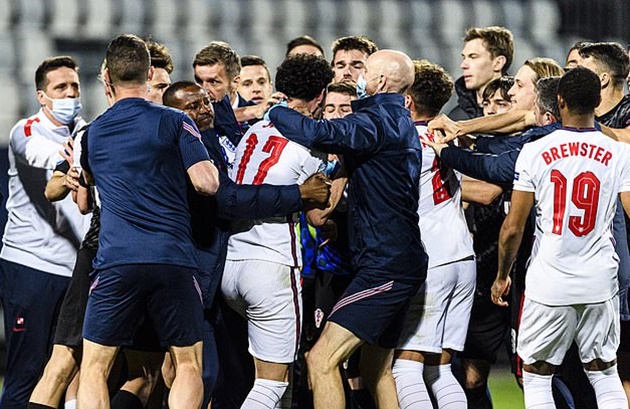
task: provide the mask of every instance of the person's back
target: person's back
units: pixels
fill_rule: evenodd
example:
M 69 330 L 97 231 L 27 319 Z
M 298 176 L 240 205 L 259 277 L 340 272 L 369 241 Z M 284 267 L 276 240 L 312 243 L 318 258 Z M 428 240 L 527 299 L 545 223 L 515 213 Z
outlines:
M 118 102 L 92 123 L 87 144 L 90 157 L 89 166 L 101 195 L 102 207 L 101 244 L 96 262 L 99 269 L 119 264 L 142 263 L 160 263 L 196 266 L 190 231 L 190 223 L 186 198 L 186 176 L 179 149 L 186 150 L 185 142 L 176 140 L 174 136 L 183 131 L 199 137 L 190 120 L 181 112 L 155 104 L 140 98 L 127 98 Z M 119 241 L 120 236 L 131 239 L 131 247 L 127 241 Z
M 420 235 L 418 231 L 408 229 L 409 224 L 418 222 L 417 209 L 418 205 L 421 155 L 421 146 L 412 120 L 406 114 L 402 101 L 403 96 L 391 94 L 378 94 L 367 100 L 353 101 L 353 113 L 344 119 L 358 128 L 364 126 L 374 129 L 376 138 L 361 143 L 366 148 L 359 151 L 342 151 L 351 182 L 348 187 L 348 193 L 350 229 L 349 236 L 357 238 L 350 243 L 354 256 L 354 265 L 363 267 L 367 271 L 390 271 L 397 276 L 413 276 L 413 271 L 405 271 L 416 256 L 412 254 L 418 247 Z M 368 230 L 364 223 L 368 219 L 373 228 Z M 416 269 L 421 269 L 421 265 L 416 265 Z M 395 236 L 399 240 L 392 240 Z
M 441 165 L 439 159 L 433 150 L 427 147 L 422 153 L 422 169 L 420 181 L 419 222 L 424 244 L 427 248 L 427 253 L 430 254 L 429 266 L 436 266 L 469 256 L 472 251 L 472 238 L 469 233 L 461 204 L 461 175 L 453 169 Z M 427 130 L 426 125 L 418 122 L 416 128 L 419 135 L 425 135 Z M 445 230 L 449 232 L 448 236 L 444 234 Z
M 202 400 L 201 362 L 203 313 L 201 292 L 196 278 L 197 266 L 190 229 L 190 219 L 186 196 L 186 181 L 187 175 L 198 193 L 208 195 L 215 194 L 219 186 L 217 170 L 209 159 L 196 126 L 190 117 L 180 111 L 162 107 L 146 101 L 148 94 L 146 82 L 152 78 L 149 53 L 145 42 L 136 36 L 125 34 L 115 38 L 108 46 L 103 76 L 105 85 L 116 101 L 114 105 L 91 124 L 89 135 L 82 140 L 82 161 L 83 175 L 88 183 L 96 184 L 101 198 L 101 227 L 98 252 L 94 264 L 96 276 L 90 290 L 83 328 L 83 355 L 81 363 L 77 407 L 108 408 L 107 378 L 119 347 L 132 344 L 140 321 L 146 316 L 154 323 L 157 341 L 163 347 L 168 347 L 177 369 L 169 397 L 169 407 L 200 407 Z
M 321 335 L 307 358 L 316 407 L 339 408 L 344 406 L 343 387 L 337 375 L 337 365 L 347 358 L 355 348 L 364 343 L 369 345 L 365 351 L 378 367 L 365 380 L 375 386 L 378 381 L 386 385 L 376 395 L 378 407 L 397 407 L 396 391 L 390 370 L 392 357 L 391 351 L 396 345 L 410 300 L 426 277 L 427 257 L 421 242 L 417 216 L 422 148 L 409 112 L 404 106 L 403 92 L 413 83 L 414 74 L 413 61 L 403 53 L 392 50 L 381 50 L 371 55 L 366 62 L 365 71 L 357 81 L 357 94 L 361 99 L 352 103 L 353 113 L 341 119 L 313 121 L 294 111 L 278 108 L 268 113 L 273 124 L 288 138 L 308 147 L 314 147 L 328 153 L 342 154 L 349 175 L 348 196 L 349 237 L 353 238 L 351 245 L 353 257 L 352 265 L 356 273 L 344 296 L 337 302 Z
M 518 335 L 517 351 L 523 362 L 523 381 L 526 408 L 553 406 L 551 382 L 556 369 L 565 359 L 569 347 L 575 341 L 583 368 L 595 392 L 598 408 L 626 407 L 628 402 L 616 368 L 620 330 L 617 270 L 619 259 L 613 249 L 612 224 L 618 196 L 626 212 L 630 211 L 630 168 L 628 164 L 629 147 L 609 139 L 594 129 L 595 109 L 601 100 L 599 76 L 587 69 L 578 66 L 565 74 L 559 82 L 557 100 L 563 127 L 546 137 L 524 146 L 516 162 L 511 207 L 501 230 L 498 273 L 492 288 L 492 302 L 506 307 L 505 297 L 510 284 L 508 275 L 515 258 L 530 211 L 535 206 L 537 228 L 531 262 L 527 271 L 525 292 Z
M 539 302 L 550 305 L 565 305 L 579 303 L 592 303 L 607 300 L 616 294 L 618 284 L 616 279 L 618 261 L 613 247 L 611 224 L 614 214 L 620 183 L 620 174 L 627 168 L 628 150 L 626 146 L 612 140 L 594 129 L 572 129 L 562 128 L 547 137 L 525 145 L 517 161 L 517 173 L 521 167 L 518 162 L 534 164 L 532 173 L 518 175 L 514 185 L 535 191 L 537 207 L 536 237 L 526 281 L 526 295 Z

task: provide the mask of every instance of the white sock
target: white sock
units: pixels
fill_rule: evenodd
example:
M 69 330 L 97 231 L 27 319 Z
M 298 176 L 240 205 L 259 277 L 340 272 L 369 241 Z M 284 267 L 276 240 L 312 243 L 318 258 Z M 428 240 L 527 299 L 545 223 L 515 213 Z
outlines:
M 66 401 L 64 405 L 64 409 L 76 409 L 77 406 L 76 405 L 77 400 L 76 399 L 72 399 L 67 401 Z
M 451 364 L 434 366 L 425 366 L 424 371 L 424 379 L 436 400 L 439 409 L 467 409 L 467 399 L 462 387 L 455 378 L 451 370 Z
M 624 409 L 628 408 L 628 402 L 617 369 L 617 365 L 615 365 L 602 371 L 585 371 L 595 391 L 598 407 L 601 409 Z
M 552 375 L 540 375 L 525 371 L 523 371 L 523 383 L 525 407 L 528 409 L 532 408 L 539 409 L 555 409 L 555 406 L 552 393 Z
M 282 382 L 264 379 L 256 379 L 253 387 L 250 391 L 246 399 L 240 409 L 274 409 L 282 397 L 289 384 L 288 382 Z
M 293 369 L 290 365 L 288 375 L 289 380 L 288 385 L 285 389 L 285 391 L 280 400 L 276 405 L 274 409 L 291 409 L 293 402 L 293 390 L 294 386 L 293 381 Z
M 411 409 L 432 408 L 432 404 L 425 384 L 423 380 L 423 363 L 404 359 L 397 359 L 394 363 L 392 370 L 393 375 L 396 385 L 400 409 Z

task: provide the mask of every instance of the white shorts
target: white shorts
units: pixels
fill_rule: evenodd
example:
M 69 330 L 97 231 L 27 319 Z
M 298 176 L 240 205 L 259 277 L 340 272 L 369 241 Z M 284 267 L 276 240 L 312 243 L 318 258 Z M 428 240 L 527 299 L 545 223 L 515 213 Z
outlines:
M 434 353 L 441 353 L 443 349 L 463 350 L 472 307 L 476 282 L 476 264 L 474 260 L 465 260 L 431 268 L 427 271 L 427 277 L 425 282 L 411 301 L 398 349 Z
M 521 322 L 519 327 L 517 351 L 524 363 L 529 365 L 539 361 L 544 361 L 553 365 L 559 365 L 563 362 L 565 354 L 574 339 L 578 345 L 581 362 L 587 363 L 599 358 L 605 362 L 612 362 L 615 358 L 620 339 L 620 328 L 619 301 L 617 297 L 601 303 L 564 306 L 549 306 L 541 304 L 526 297 L 523 305 Z
M 229 306 L 248 319 L 249 351 L 255 358 L 272 363 L 292 363 L 296 358 L 300 337 L 302 319 L 302 305 L 299 269 L 282 264 L 259 260 L 227 260 L 221 284 L 223 296 Z

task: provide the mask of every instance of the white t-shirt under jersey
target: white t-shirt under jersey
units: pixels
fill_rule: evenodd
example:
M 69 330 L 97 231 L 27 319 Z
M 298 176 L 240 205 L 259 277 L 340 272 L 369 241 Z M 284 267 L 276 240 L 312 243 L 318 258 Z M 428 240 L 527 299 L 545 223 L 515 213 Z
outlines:
M 301 184 L 309 177 L 318 171 L 322 163 L 322 159 L 312 155 L 310 150 L 283 137 L 269 121 L 260 121 L 250 128 L 240 142 L 236 150 L 235 160 L 229 174 L 232 180 L 239 184 L 261 184 L 282 185 Z M 298 225 L 298 214 L 283 217 L 232 223 L 232 234 L 229 240 L 227 260 L 240 260 L 259 259 L 297 267 L 301 266 L 301 257 Z
M 562 128 L 539 140 L 525 145 L 520 153 L 515 167 L 514 190 L 535 192 L 536 220 L 535 240 L 526 279 L 526 297 L 545 305 L 567 305 L 603 302 L 615 296 L 618 290 L 617 274 L 618 260 L 612 241 L 612 224 L 619 192 L 630 191 L 630 146 L 612 140 L 594 129 L 580 130 L 568 128 Z
M 461 175 L 452 169 L 442 166 L 432 149 L 423 144 L 421 173 L 420 180 L 420 196 L 418 209 L 420 230 L 423 243 L 429 256 L 429 268 L 431 268 L 463 259 L 474 255 L 472 239 L 468 230 L 461 203 Z M 419 135 L 425 135 L 427 128 L 424 124 L 415 124 Z

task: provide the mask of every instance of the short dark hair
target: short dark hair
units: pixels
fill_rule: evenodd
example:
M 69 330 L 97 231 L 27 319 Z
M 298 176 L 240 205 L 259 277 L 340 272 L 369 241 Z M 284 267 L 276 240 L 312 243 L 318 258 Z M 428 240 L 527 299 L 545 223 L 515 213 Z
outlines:
M 329 84 L 326 89 L 327 94 L 332 93 L 338 93 L 350 96 L 351 97 L 357 97 L 356 84 L 352 81 L 346 81 L 342 82 L 334 82 Z
M 560 80 L 558 86 L 558 96 L 562 97 L 570 113 L 576 115 L 585 115 L 594 113 L 595 108 L 600 104 L 600 81 L 598 75 L 586 68 L 582 67 L 576 67 L 565 74 Z
M 285 59 L 277 69 L 276 78 L 276 89 L 291 98 L 296 98 L 305 101 L 310 101 L 316 98 L 326 87 L 330 83 L 334 76 L 331 66 L 323 57 L 307 54 L 296 54 Z
M 499 91 L 502 98 L 507 101 L 509 101 L 512 99 L 508 93 L 510 89 L 514 84 L 515 80 L 513 76 L 503 76 L 493 80 L 489 83 L 484 90 L 482 96 L 482 101 L 488 101 L 494 96 L 497 91 Z
M 539 108 L 543 112 L 550 112 L 556 119 L 560 119 L 557 96 L 558 96 L 558 87 L 561 77 L 559 76 L 552 76 L 548 77 L 540 78 L 536 83 L 537 98 L 536 102 Z
M 322 55 L 325 55 L 324 48 L 312 37 L 307 35 L 303 35 L 293 39 L 287 43 L 287 47 L 285 57 L 288 57 L 291 51 L 298 46 L 307 45 L 313 46 L 321 51 Z
M 582 58 L 586 58 L 590 57 L 594 58 L 603 69 L 610 73 L 615 88 L 622 87 L 629 73 L 630 67 L 630 58 L 627 52 L 623 46 L 616 42 L 600 42 L 598 43 L 591 43 L 584 46 L 579 49 L 579 53 Z
M 108 46 L 106 55 L 107 67 L 113 86 L 120 82 L 125 83 L 142 84 L 146 82 L 148 73 L 150 66 L 150 55 L 146 43 L 139 37 L 132 34 L 122 34 L 112 40 Z
M 267 65 L 265 61 L 265 60 L 258 56 L 252 55 L 249 55 L 241 57 L 240 61 L 241 65 L 241 68 L 248 66 L 260 66 L 264 67 L 267 73 L 269 79 L 271 80 L 271 76 Z
M 582 48 L 586 46 L 591 44 L 591 42 L 589 41 L 580 40 L 580 41 L 575 42 L 569 49 L 566 56 L 565 61 L 567 60 L 572 51 L 577 50 L 579 51 Z
M 178 107 L 179 105 L 176 95 L 179 91 L 184 90 L 190 88 L 201 88 L 197 83 L 190 81 L 179 81 L 170 85 L 165 91 L 162 97 L 164 106 L 173 107 Z
M 337 52 L 341 50 L 358 50 L 364 52 L 368 56 L 378 51 L 378 47 L 374 41 L 369 38 L 365 36 L 345 36 L 347 37 L 342 37 L 333 41 L 331 48 L 332 48 L 332 57 L 333 63 Z
M 169 75 L 173 72 L 174 68 L 170 52 L 164 44 L 153 41 L 147 41 L 147 47 L 149 51 L 151 60 L 151 65 L 152 67 L 165 69 Z
M 473 27 L 467 30 L 465 34 L 464 41 L 467 42 L 477 39 L 481 39 L 493 59 L 499 56 L 503 56 L 507 59 L 502 69 L 502 73 L 505 74 L 511 65 L 513 60 L 514 48 L 513 35 L 507 28 L 498 26 L 492 26 L 488 27 Z
M 230 81 L 234 79 L 240 72 L 241 67 L 239 55 L 231 47 L 228 43 L 220 41 L 213 41 L 197 53 L 193 62 L 193 69 L 197 66 L 210 66 L 218 64 L 223 64 L 225 67 L 227 76 Z
M 413 84 L 409 87 L 405 93 L 411 97 L 414 102 L 417 113 L 423 113 L 432 116 L 437 115 L 444 105 L 451 97 L 453 89 L 453 81 L 449 74 L 441 66 L 432 63 L 426 60 L 414 60 L 415 77 Z
M 47 73 L 53 71 L 62 67 L 66 67 L 78 72 L 78 64 L 72 57 L 68 56 L 58 56 L 45 59 L 38 67 L 35 73 L 35 84 L 37 90 L 44 90 L 48 84 Z

